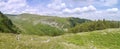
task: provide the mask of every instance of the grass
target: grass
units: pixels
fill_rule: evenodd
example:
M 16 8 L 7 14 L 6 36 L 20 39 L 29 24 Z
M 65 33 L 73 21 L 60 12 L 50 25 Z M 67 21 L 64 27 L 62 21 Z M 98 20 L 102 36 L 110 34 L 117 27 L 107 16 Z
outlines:
M 25 34 L 29 34 L 40 35 L 51 35 L 49 36 L 54 35 L 52 36 L 56 35 L 60 35 L 64 33 L 64 29 L 69 27 L 69 25 L 70 25 L 68 20 L 66 19 L 68 18 L 64 18 L 52 16 L 53 17 L 47 16 L 43 16 L 31 14 L 20 14 L 22 15 L 14 16 L 8 16 L 16 26 L 18 26 L 23 32 L 21 33 Z M 57 25 L 55 25 L 55 24 L 51 26 L 49 23 L 57 23 Z
M 50 36 L 45 36 L 31 35 L 23 34 L 17 35 L 19 34 L 4 33 L 0 33 L 0 48 L 3 49 L 120 49 L 120 37 L 119 39 L 120 35 L 120 29 L 116 28 L 117 29 L 110 29 L 95 31 L 89 32 L 85 32 L 73 34 L 67 34 L 59 36 L 52 37 Z M 19 36 L 19 40 L 17 39 Z
M 44 16 L 37 15 L 27 14 L 20 14 L 22 15 L 14 16 L 10 16 L 9 18 L 13 21 L 16 26 L 17 26 L 23 31 L 22 34 L 28 34 L 41 35 L 47 35 L 54 36 L 63 34 L 64 31 L 63 28 L 59 28 L 63 25 L 63 23 L 67 25 L 64 26 L 68 26 L 67 23 L 66 24 L 67 19 L 65 18 L 54 17 Z M 60 25 L 56 26 L 51 26 L 48 24 L 43 24 L 46 23 L 53 23 L 51 22 L 56 22 Z M 43 21 L 43 23 L 40 22 Z
M 119 39 L 120 35 L 120 30 L 119 29 L 113 30 L 115 29 L 111 30 L 113 29 L 106 29 L 108 30 L 96 31 L 84 33 L 81 33 L 71 36 L 67 38 L 66 37 L 67 41 L 69 41 L 71 43 L 81 46 L 86 46 L 86 48 L 90 48 L 93 49 L 91 48 L 105 49 L 119 49 L 120 47 L 119 48 L 120 44 L 120 37 Z
M 45 37 L 41 37 L 34 35 L 20 35 L 19 34 L 20 38 L 18 41 L 16 36 L 18 35 L 12 34 L 6 34 L 0 33 L 0 48 L 3 49 L 57 49 L 55 48 L 59 49 L 63 49 L 62 45 L 59 44 L 59 41 L 55 41 L 57 40 L 50 38 L 52 37 L 48 37 L 46 36 L 47 37 L 43 36 Z M 50 39 L 50 42 L 47 42 L 48 39 Z M 54 43 L 53 44 L 53 42 L 54 42 Z

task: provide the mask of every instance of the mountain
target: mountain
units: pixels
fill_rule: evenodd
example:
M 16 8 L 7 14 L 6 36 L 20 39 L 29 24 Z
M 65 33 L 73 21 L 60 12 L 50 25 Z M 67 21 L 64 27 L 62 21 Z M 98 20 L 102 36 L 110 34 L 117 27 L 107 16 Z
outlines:
M 10 16 L 17 16 L 17 14 L 5 14 L 3 15 Z
M 9 33 L 18 33 L 18 30 L 16 26 L 15 28 L 15 26 L 9 18 L 2 13 L 0 11 L 0 32 Z
M 86 19 L 82 19 L 70 17 L 65 18 L 65 17 L 50 16 L 39 15 L 31 14 L 24 13 L 24 14 L 17 15 L 15 16 L 7 15 L 14 23 L 15 25 L 19 27 L 23 32 L 24 30 L 23 34 L 29 34 L 44 35 L 53 35 L 54 36 L 63 34 L 69 29 L 67 28 L 71 28 L 71 27 L 76 25 L 78 23 L 84 23 L 86 21 L 90 21 Z
M 22 34 L 19 35 L 6 33 L 0 33 L 0 49 L 120 49 L 120 37 L 119 39 L 120 35 L 120 28 L 116 29 L 109 29 L 101 30 L 97 31 L 87 32 L 72 34 L 67 34 L 59 36 L 52 37 L 48 36 L 42 36 Z

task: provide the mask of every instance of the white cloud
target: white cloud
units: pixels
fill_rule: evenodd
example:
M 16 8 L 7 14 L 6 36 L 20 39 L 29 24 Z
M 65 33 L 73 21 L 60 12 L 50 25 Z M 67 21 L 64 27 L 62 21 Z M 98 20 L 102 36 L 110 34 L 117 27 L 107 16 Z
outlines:
M 69 9 L 67 8 L 62 11 L 65 13 L 78 13 L 91 12 L 96 11 L 96 8 L 93 6 L 92 5 L 85 7 L 81 7 L 80 9 L 80 7 L 72 9 Z
M 119 0 L 95 0 L 93 1 L 94 5 L 105 6 L 111 7 L 117 4 L 118 4 Z
M 48 7 L 56 10 L 59 10 L 66 7 L 65 3 L 61 3 L 59 4 L 48 4 Z
M 103 0 L 105 1 L 104 5 L 107 6 L 112 6 L 117 4 L 118 2 L 118 0 Z
M 26 13 L 37 14 L 39 13 L 38 9 L 30 7 L 27 7 L 26 9 L 22 11 L 22 13 Z
M 73 11 L 71 12 L 76 13 L 80 13 L 82 10 L 82 8 L 75 8 L 71 10 Z
M 0 4 L 0 9 L 1 7 L 0 11 L 4 11 L 6 13 L 10 13 L 8 14 L 16 13 L 14 14 L 19 13 L 21 12 L 19 11 L 23 10 L 21 9 L 27 7 L 27 5 L 26 0 L 8 0 L 7 2 L 1 1 Z
M 39 5 L 40 6 L 32 7 L 32 6 L 30 6 L 27 4 L 26 0 L 9 0 L 7 2 L 4 2 L 4 0 L 0 0 L 0 11 L 3 11 L 4 13 L 9 13 L 9 14 L 17 14 L 17 13 L 32 13 L 32 14 L 41 14 L 42 15 L 43 14 L 43 15 L 47 15 L 48 14 L 48 15 L 54 15 L 54 16 L 57 15 L 57 16 L 73 16 L 73 17 L 76 17 L 77 16 L 81 18 L 88 18 L 88 19 L 104 19 L 105 18 L 105 19 L 111 19 L 112 20 L 114 19 L 114 20 L 120 20 L 120 16 L 119 16 L 120 14 L 119 14 L 120 13 L 118 8 L 105 9 L 105 10 L 100 9 L 100 10 L 97 10 L 96 7 L 100 8 L 97 5 L 104 7 L 104 6 L 113 6 L 113 5 L 116 5 L 118 3 L 118 0 L 100 0 L 99 4 L 97 4 L 98 2 L 97 2 L 98 0 L 96 1 L 95 0 L 92 0 L 90 1 L 90 0 L 81 0 L 81 2 L 78 2 L 76 1 L 76 2 L 69 2 L 68 0 L 67 1 L 68 3 L 62 1 L 65 1 L 65 0 L 52 0 L 53 2 L 45 5 L 47 5 L 47 7 L 46 6 Z M 85 2 L 83 4 L 81 4 L 81 2 Z M 80 5 L 82 5 L 82 6 L 79 6 L 79 3 L 80 3 Z M 95 8 L 94 6 L 96 6 Z M 86 5 L 86 4 L 88 4 Z M 71 5 L 69 6 L 69 5 Z M 93 6 L 93 5 L 95 5 Z M 70 7 L 70 6 L 72 6 Z M 94 1 L 95 1 L 95 2 Z M 96 3 L 95 3 L 96 2 Z M 94 4 L 95 3 L 95 4 Z M 88 5 L 89 5 L 89 6 Z M 83 7 L 84 6 L 84 7 Z M 66 14 L 67 13 L 67 14 Z
M 63 0 L 54 0 L 53 2 L 47 5 L 47 7 L 55 10 L 59 10 L 66 7 L 66 4 L 61 1 Z
M 0 3 L 0 7 L 4 6 L 5 4 L 5 2 L 1 1 Z
M 87 7 L 89 8 L 88 9 L 91 11 L 95 11 L 97 9 L 93 6 L 91 5 Z
M 104 12 L 102 11 L 95 11 L 97 12 L 94 12 L 98 14 Z
M 72 10 L 71 10 L 67 8 L 65 9 L 61 12 L 68 13 L 72 13 Z
M 120 13 L 119 15 L 120 12 L 114 13 L 110 13 L 103 11 L 99 11 L 95 12 L 86 13 L 78 14 L 74 14 L 71 16 L 76 17 L 88 19 L 95 20 L 101 19 L 100 20 L 104 19 L 109 20 L 114 20 L 118 21 L 119 20 L 120 22 Z
M 117 12 L 119 11 L 118 8 L 113 8 L 105 10 L 108 12 L 114 12 L 112 13 Z

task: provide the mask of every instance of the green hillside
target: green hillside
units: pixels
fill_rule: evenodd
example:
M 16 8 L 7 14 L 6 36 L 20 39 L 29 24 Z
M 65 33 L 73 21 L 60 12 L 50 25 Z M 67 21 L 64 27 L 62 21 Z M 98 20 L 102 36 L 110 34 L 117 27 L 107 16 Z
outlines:
M 67 34 L 59 36 L 52 37 L 48 36 L 44 36 L 30 35 L 21 34 L 17 35 L 19 34 L 4 33 L 0 33 L 0 48 L 3 49 L 120 49 L 120 37 L 119 39 L 120 35 L 120 29 L 116 29 L 118 28 L 114 29 L 109 29 L 97 31 L 87 32 L 72 34 Z
M 29 34 L 42 35 L 50 35 L 54 36 L 64 34 L 68 29 L 69 28 L 72 26 L 77 24 L 78 23 L 82 23 L 86 21 L 90 21 L 89 20 L 83 19 L 74 18 L 70 17 L 72 18 L 68 18 L 53 16 L 47 16 L 41 15 L 29 14 L 26 13 L 18 15 L 14 16 L 16 15 L 11 16 L 13 15 L 8 15 L 7 13 L 7 15 L 14 23 L 14 25 L 15 23 L 17 27 L 18 26 L 23 32 L 21 33 L 25 34 Z
M 18 29 L 12 22 L 9 18 L 0 12 L 0 32 L 7 33 L 18 33 L 19 32 Z

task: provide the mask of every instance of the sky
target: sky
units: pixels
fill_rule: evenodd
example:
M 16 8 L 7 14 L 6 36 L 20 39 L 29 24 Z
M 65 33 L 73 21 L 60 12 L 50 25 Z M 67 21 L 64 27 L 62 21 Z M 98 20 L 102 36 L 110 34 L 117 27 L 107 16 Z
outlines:
M 6 14 L 17 14 L 28 13 L 32 14 L 45 15 L 59 16 L 62 17 L 76 17 L 90 19 L 94 20 L 99 19 L 115 20 L 120 20 L 120 0 L 0 0 L 0 11 Z

